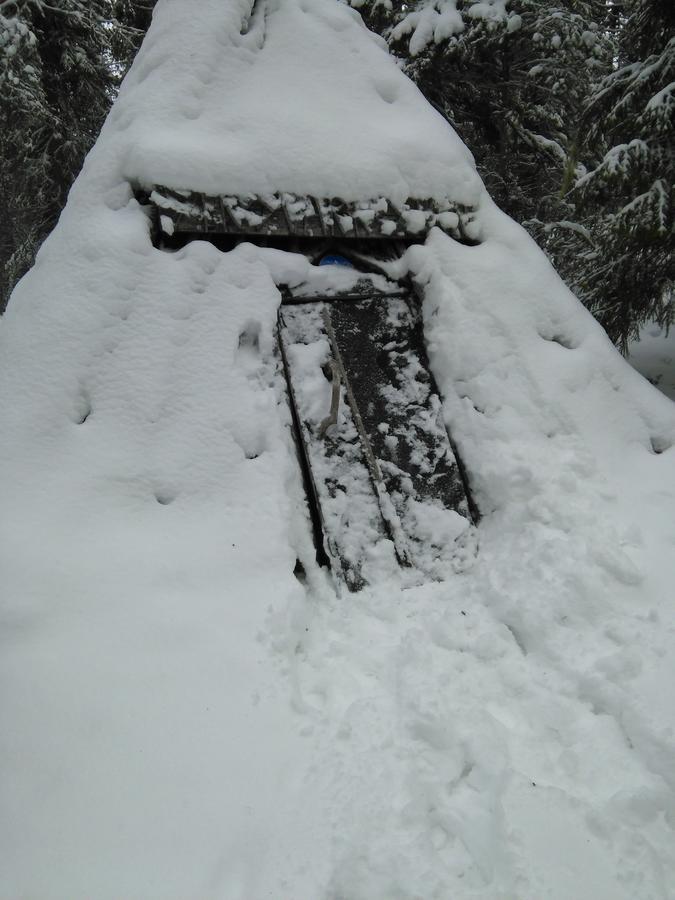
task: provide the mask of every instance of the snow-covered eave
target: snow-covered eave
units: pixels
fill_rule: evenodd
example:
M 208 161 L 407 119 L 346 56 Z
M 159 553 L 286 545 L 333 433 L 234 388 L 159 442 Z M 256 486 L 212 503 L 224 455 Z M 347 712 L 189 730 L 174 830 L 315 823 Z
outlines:
M 383 196 L 359 201 L 349 201 L 338 198 L 320 198 L 281 191 L 271 194 L 224 195 L 212 196 L 190 190 L 180 190 L 154 185 L 144 191 L 156 211 L 160 230 L 165 234 L 191 233 L 350 238 L 418 238 L 426 235 L 432 227 L 438 227 L 455 239 L 470 243 L 476 240 L 478 232 L 474 208 L 446 199 L 442 200 L 409 198 L 404 203 L 397 203 Z

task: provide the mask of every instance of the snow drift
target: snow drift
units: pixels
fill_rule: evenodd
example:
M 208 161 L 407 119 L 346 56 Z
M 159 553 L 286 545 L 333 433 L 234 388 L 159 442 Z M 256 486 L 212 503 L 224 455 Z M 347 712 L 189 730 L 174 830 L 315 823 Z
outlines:
M 0 327 L 2 554 L 2 896 L 52 898 L 466 898 L 666 900 L 675 885 L 674 627 L 675 523 L 675 406 L 628 367 L 523 231 L 495 208 L 480 185 L 466 150 L 346 7 L 332 0 L 274 2 L 242 29 L 250 1 L 161 0 L 150 33 L 56 229 L 16 290 Z M 437 231 L 391 266 L 390 276 L 411 274 L 423 290 L 426 335 L 447 421 L 462 452 L 482 514 L 479 557 L 471 570 L 443 582 L 401 591 L 393 581 L 342 599 L 316 564 L 274 348 L 279 283 L 300 283 L 310 275 L 305 257 L 243 244 L 227 254 L 199 240 L 172 254 L 153 248 L 147 215 L 133 197 L 132 186 L 150 182 L 211 191 L 279 190 L 462 197 L 478 207 L 479 246 L 463 246 Z M 306 583 L 293 576 L 297 558 L 305 564 Z

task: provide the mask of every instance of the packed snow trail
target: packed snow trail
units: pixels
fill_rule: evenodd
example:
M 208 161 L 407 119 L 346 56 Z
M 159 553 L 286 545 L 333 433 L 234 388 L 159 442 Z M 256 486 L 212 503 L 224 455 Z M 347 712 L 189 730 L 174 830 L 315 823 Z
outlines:
M 449 165 L 442 195 L 463 183 L 478 206 L 479 245 L 465 247 L 436 231 L 390 266 L 391 278 L 409 273 L 423 293 L 426 339 L 447 422 L 465 460 L 481 511 L 480 552 L 472 569 L 443 582 L 402 590 L 394 577 L 348 598 L 338 597 L 327 571 L 317 568 L 274 341 L 281 286 L 320 278 L 303 256 L 243 244 L 227 253 L 199 240 L 172 254 L 153 248 L 148 217 L 131 190 L 146 178 L 190 182 L 200 165 L 214 183 L 197 188 L 226 192 L 228 165 L 217 160 L 223 143 L 242 160 L 264 141 L 278 145 L 276 179 L 310 170 L 319 196 L 346 185 L 357 163 L 361 185 L 399 183 L 413 196 L 430 111 L 414 112 L 423 101 L 345 7 L 331 1 L 270 3 L 263 49 L 240 30 L 244 0 L 160 0 L 152 29 L 53 235 L 15 292 L 0 326 L 0 568 L 2 572 L 0 896 L 63 900 L 158 898 L 402 900 L 673 900 L 675 880 L 675 633 L 675 406 L 626 364 L 523 231 L 492 206 L 455 135 L 439 119 L 434 166 Z M 301 51 L 328 65 L 332 87 L 304 75 L 302 100 L 328 131 L 337 125 L 325 98 L 339 95 L 364 123 L 410 118 L 391 155 L 334 159 L 326 152 L 297 160 L 290 83 L 299 78 Z M 270 107 L 282 100 L 290 126 L 264 134 L 255 104 L 249 109 L 237 92 L 262 57 L 279 80 L 265 83 Z M 400 94 L 362 90 L 357 74 L 405 85 Z M 346 58 L 353 67 L 343 92 L 335 90 Z M 306 573 L 303 583 L 292 574 L 299 558 Z

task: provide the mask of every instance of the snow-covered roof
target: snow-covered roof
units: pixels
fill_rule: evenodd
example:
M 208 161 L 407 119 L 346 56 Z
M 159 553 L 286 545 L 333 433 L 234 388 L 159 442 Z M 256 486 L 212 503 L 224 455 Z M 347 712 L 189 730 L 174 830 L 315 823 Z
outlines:
M 471 155 L 452 129 L 402 73 L 382 42 L 365 28 L 358 14 L 337 0 L 256 0 L 251 14 L 251 0 L 200 0 L 198 15 L 193 2 L 166 0 L 158 9 L 142 53 L 127 78 L 110 124 L 128 128 L 125 175 L 142 186 L 194 191 L 213 196 L 272 196 L 279 193 L 363 203 L 389 200 L 399 209 L 411 198 L 444 209 L 476 206 L 481 188 Z
M 238 31 L 248 0 L 160 0 L 152 30 L 53 233 L 16 289 L 0 325 L 0 674 L 3 719 L 0 731 L 0 897 L 211 898 L 534 900 L 665 900 L 675 879 L 673 759 L 675 656 L 675 406 L 626 364 L 524 231 L 496 209 L 475 179 L 468 155 L 432 113 L 338 0 L 284 0 L 270 5 L 266 45 Z M 420 292 L 430 363 L 482 516 L 474 568 L 442 581 L 402 589 L 395 575 L 351 597 L 339 597 L 315 556 L 276 349 L 281 284 L 299 292 L 325 276 L 302 255 L 242 242 L 226 253 L 199 239 L 175 251 L 153 246 L 148 217 L 132 191 L 139 182 L 210 192 L 279 190 L 282 172 L 290 190 L 332 194 L 335 182 L 358 197 L 370 185 L 451 196 L 473 189 L 482 241 L 469 247 L 435 230 L 386 267 L 390 278 L 413 278 Z M 307 111 L 276 83 L 303 87 L 319 117 L 329 96 L 365 129 L 371 109 L 410 138 L 389 149 L 378 132 L 365 136 L 362 172 L 347 165 L 348 138 L 322 141 Z M 319 74 L 327 39 L 401 84 L 400 98 L 388 106 L 369 81 L 342 73 L 353 88 L 348 101 Z M 274 131 L 249 112 L 264 109 L 289 126 L 274 158 Z M 423 148 L 414 128 L 424 119 L 441 144 Z M 227 73 L 239 112 L 226 104 Z

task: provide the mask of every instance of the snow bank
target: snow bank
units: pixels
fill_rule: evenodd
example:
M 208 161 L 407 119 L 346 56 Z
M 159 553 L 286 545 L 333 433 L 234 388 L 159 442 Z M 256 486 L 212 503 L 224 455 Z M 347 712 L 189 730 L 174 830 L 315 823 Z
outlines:
M 675 884 L 674 593 L 675 407 L 623 361 L 526 235 L 479 194 L 483 244 L 465 248 L 436 231 L 395 265 L 423 288 L 427 337 L 449 424 L 464 456 L 482 513 L 479 557 L 471 570 L 445 582 L 400 591 L 395 581 L 339 599 L 325 573 L 317 570 L 273 347 L 280 284 L 308 281 L 310 264 L 296 255 L 244 245 L 227 254 L 199 241 L 172 255 L 152 247 L 147 216 L 133 198 L 129 181 L 144 178 L 212 190 L 228 179 L 307 171 L 301 189 L 321 193 L 350 175 L 355 188 L 393 184 L 411 192 L 438 183 L 452 190 L 467 158 L 435 148 L 427 167 L 402 146 L 360 145 L 383 157 L 352 173 L 341 143 L 313 143 L 312 157 L 268 156 L 290 95 L 277 87 L 285 79 L 323 85 L 323 65 L 335 81 L 318 92 L 330 123 L 359 120 L 363 85 L 346 60 L 391 73 L 405 98 L 412 90 L 343 6 L 327 1 L 268 5 L 278 36 L 262 46 L 238 31 L 246 3 L 164 1 L 118 103 L 36 265 L 18 286 L 0 326 L 2 672 L 0 896 L 51 898 L 387 898 L 668 900 Z M 248 167 L 229 142 L 237 116 L 219 119 L 227 73 L 256 111 L 279 104 Z M 294 49 L 274 77 L 258 80 L 256 54 L 282 65 L 276 46 Z M 192 89 L 205 119 L 185 116 L 173 133 L 168 126 Z M 417 113 L 391 103 L 390 127 L 409 129 Z M 336 59 L 323 56 L 306 34 L 329 34 Z M 298 111 L 300 146 L 312 121 Z M 308 573 L 304 584 L 292 574 L 298 557 Z
M 642 328 L 638 339 L 630 343 L 628 359 L 632 366 L 671 399 L 675 401 L 675 329 L 671 328 L 667 331 L 654 323 L 649 323 Z
M 321 747 L 322 767 L 311 783 L 312 794 L 336 797 L 331 812 L 337 858 L 328 896 L 356 898 L 471 897 L 611 900 L 673 896 L 675 809 L 675 717 L 669 686 L 675 677 L 673 611 L 675 463 L 675 408 L 627 365 L 592 318 L 568 292 L 535 244 L 485 198 L 480 210 L 485 239 L 480 247 L 463 247 L 436 231 L 423 247 L 413 247 L 391 274 L 411 272 L 424 292 L 426 326 L 433 370 L 445 396 L 447 421 L 465 459 L 483 517 L 479 559 L 471 572 L 442 584 L 404 592 L 373 591 L 348 610 L 328 597 L 316 607 L 297 669 Z

